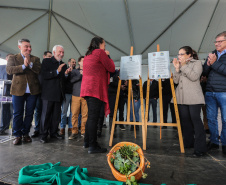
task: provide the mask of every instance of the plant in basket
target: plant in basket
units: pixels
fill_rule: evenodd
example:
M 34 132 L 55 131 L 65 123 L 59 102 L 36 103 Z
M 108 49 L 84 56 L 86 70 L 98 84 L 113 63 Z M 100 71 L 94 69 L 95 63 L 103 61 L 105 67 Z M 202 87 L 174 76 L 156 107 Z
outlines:
M 138 185 L 137 181 L 142 177 L 142 178 L 146 178 L 148 174 L 144 173 L 145 164 L 149 169 L 150 167 L 150 162 L 144 157 L 142 149 L 137 145 L 133 143 L 126 142 L 122 142 L 117 144 L 111 149 L 111 150 L 108 155 L 108 162 L 111 168 L 113 174 L 117 180 L 126 182 L 127 185 Z

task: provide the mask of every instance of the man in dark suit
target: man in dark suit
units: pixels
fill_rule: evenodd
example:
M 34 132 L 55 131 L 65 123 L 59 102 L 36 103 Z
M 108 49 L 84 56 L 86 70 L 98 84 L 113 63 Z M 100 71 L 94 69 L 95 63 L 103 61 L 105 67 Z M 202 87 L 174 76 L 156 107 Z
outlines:
M 59 45 L 57 45 L 53 47 L 53 57 L 43 59 L 41 70 L 42 86 L 42 112 L 40 130 L 41 137 L 40 142 L 42 143 L 46 143 L 47 141 L 47 135 L 48 137 L 49 133 L 51 138 L 63 139 L 63 136 L 62 136 L 57 133 L 59 124 L 61 119 L 61 104 L 64 97 L 65 91 L 64 93 L 65 86 L 64 86 L 67 75 L 71 72 L 71 68 L 66 69 L 68 68 L 62 60 L 64 56 L 64 51 L 63 46 Z
M 40 92 L 40 84 L 38 79 L 38 75 L 40 71 L 41 65 L 39 58 L 31 55 L 31 45 L 29 39 L 22 39 L 18 41 L 18 48 L 22 51 L 18 54 L 9 57 L 7 64 L 6 70 L 9 75 L 13 74 L 13 78 L 10 93 L 12 94 L 13 112 L 13 133 L 16 138 L 13 142 L 14 145 L 17 145 L 21 143 L 23 137 L 23 142 L 30 142 L 32 141 L 29 135 L 32 120 L 37 97 Z M 26 103 L 25 112 L 25 116 L 23 120 L 25 101 Z

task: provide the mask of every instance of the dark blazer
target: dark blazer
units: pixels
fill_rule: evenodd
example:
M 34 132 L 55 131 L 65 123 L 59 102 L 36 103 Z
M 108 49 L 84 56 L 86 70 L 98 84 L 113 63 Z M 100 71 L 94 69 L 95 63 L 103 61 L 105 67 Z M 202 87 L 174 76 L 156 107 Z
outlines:
M 9 75 L 13 75 L 13 78 L 10 93 L 13 95 L 18 96 L 22 96 L 24 95 L 26 90 L 27 84 L 28 83 L 30 91 L 30 92 L 32 95 L 36 95 L 40 93 L 41 92 L 40 85 L 38 78 L 38 75 L 40 71 L 41 65 L 40 60 L 39 58 L 32 55 L 30 55 L 30 59 L 33 64 L 32 68 L 30 68 L 28 67 L 23 70 L 22 65 L 24 64 L 24 60 L 21 54 L 20 53 L 15 55 L 10 56 L 8 61 L 7 64 L 6 70 Z
M 65 72 L 67 68 L 67 65 L 64 65 L 60 73 L 58 74 L 57 75 L 57 70 L 60 64 L 62 64 L 65 62 L 60 61 L 60 63 L 56 60 L 54 56 L 51 58 L 47 58 L 43 59 L 41 68 L 42 86 L 42 99 L 44 100 L 60 102 L 63 100 L 65 91 L 65 82 L 66 78 L 65 76 Z
M 70 81 L 73 85 L 72 95 L 75 96 L 80 97 L 81 86 L 82 78 L 82 73 L 81 75 L 79 69 L 73 69 L 71 73 L 71 79 Z
M 156 98 L 157 100 L 159 97 L 159 92 L 158 85 L 158 81 L 154 80 L 153 80 L 150 85 L 149 98 L 150 99 Z M 147 81 L 145 81 L 143 85 L 143 98 L 146 99 L 147 87 Z

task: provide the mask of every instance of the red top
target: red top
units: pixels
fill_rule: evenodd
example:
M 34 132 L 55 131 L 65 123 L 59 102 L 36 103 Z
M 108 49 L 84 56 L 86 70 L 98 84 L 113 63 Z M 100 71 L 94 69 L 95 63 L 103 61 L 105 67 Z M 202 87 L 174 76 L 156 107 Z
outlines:
M 111 73 L 115 72 L 115 65 L 112 59 L 110 59 L 103 49 L 96 49 L 89 55 L 84 57 L 83 66 L 83 77 L 81 87 L 81 91 L 80 96 L 82 97 L 89 96 L 97 98 L 104 102 L 105 102 L 105 115 L 107 116 L 110 112 L 108 96 L 108 85 L 110 82 L 110 71 Z

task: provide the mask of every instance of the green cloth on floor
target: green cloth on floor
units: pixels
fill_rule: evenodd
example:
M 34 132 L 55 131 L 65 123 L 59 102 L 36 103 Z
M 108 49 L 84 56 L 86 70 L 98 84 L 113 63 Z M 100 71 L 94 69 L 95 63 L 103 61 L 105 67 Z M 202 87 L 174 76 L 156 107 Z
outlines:
M 60 166 L 60 162 L 59 162 L 55 164 L 49 163 L 47 163 L 39 165 L 32 165 L 23 167 L 19 172 L 19 175 L 18 180 L 19 184 L 32 184 L 49 185 L 55 183 L 59 185 L 89 185 L 93 184 L 98 185 L 123 185 L 123 182 L 107 180 L 95 177 L 89 177 L 87 168 L 81 168 L 78 166 L 74 166 L 66 167 Z

